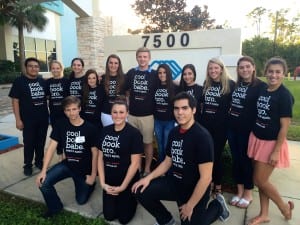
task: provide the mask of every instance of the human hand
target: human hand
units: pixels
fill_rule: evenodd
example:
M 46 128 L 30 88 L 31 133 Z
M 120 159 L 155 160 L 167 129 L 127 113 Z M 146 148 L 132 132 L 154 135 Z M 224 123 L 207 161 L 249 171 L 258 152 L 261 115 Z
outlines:
M 279 160 L 279 151 L 273 151 L 270 156 L 269 160 L 269 164 L 275 167 L 277 164 Z
M 141 187 L 142 187 L 140 191 L 142 193 L 146 188 L 149 184 L 150 183 L 150 179 L 148 179 L 148 176 L 147 176 L 134 183 L 131 189 L 132 192 L 135 193 L 136 193 L 138 188 Z
M 89 185 L 93 185 L 95 181 L 95 176 L 87 175 L 86 174 L 86 178 L 85 182 Z
M 16 120 L 16 128 L 21 131 L 22 129 L 23 131 L 24 125 L 22 121 L 23 120 Z
M 193 207 L 190 206 L 186 203 L 179 207 L 180 218 L 181 218 L 184 222 L 187 218 L 189 222 L 191 219 L 191 217 L 193 213 Z
M 117 195 L 119 194 L 115 192 L 115 188 L 117 187 L 106 184 L 103 184 L 105 185 L 102 185 L 103 190 L 108 194 L 113 195 Z
M 35 182 L 37 186 L 37 187 L 41 187 L 46 177 L 46 173 L 42 172 L 40 172 L 37 176 Z
M 110 193 L 113 195 L 117 195 L 124 191 L 125 189 L 121 187 L 123 186 L 115 186 L 113 187 L 112 188 Z

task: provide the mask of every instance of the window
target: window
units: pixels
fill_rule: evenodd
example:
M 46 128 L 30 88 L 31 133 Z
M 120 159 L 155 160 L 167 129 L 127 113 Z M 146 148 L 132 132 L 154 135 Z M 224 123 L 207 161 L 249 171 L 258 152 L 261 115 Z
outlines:
M 48 72 L 49 70 L 49 64 L 51 61 L 56 59 L 56 41 L 54 40 L 49 40 L 34 38 L 29 37 L 25 37 L 25 56 L 26 58 L 31 57 L 35 57 L 39 60 L 41 65 L 40 67 L 40 71 L 43 72 Z M 19 61 L 19 46 L 18 37 L 14 35 L 13 40 L 13 48 L 14 62 L 18 63 Z

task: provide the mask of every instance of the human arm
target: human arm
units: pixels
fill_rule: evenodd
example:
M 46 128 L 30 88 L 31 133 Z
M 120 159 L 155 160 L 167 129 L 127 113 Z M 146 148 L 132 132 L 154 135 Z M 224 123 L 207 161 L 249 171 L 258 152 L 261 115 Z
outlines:
M 39 188 L 41 186 L 44 181 L 46 177 L 46 173 L 57 147 L 57 141 L 50 139 L 50 142 L 43 160 L 43 167 L 41 171 L 37 176 L 36 180 L 36 184 Z
M 289 117 L 281 117 L 280 120 L 280 128 L 279 132 L 277 136 L 276 143 L 272 152 L 270 155 L 269 163 L 274 166 L 278 163 L 279 158 L 280 154 L 280 150 L 283 143 L 286 138 L 288 130 L 289 124 L 290 126 L 291 118 Z
M 145 177 L 136 182 L 132 187 L 132 192 L 136 193 L 137 189 L 140 187 L 142 187 L 141 192 L 143 192 L 152 180 L 163 175 L 168 171 L 172 164 L 172 158 L 171 158 L 168 156 L 166 156 L 163 162 L 160 163 L 158 167 Z
M 98 155 L 98 151 L 97 147 L 91 147 L 92 155 L 92 169 L 91 174 L 86 176 L 86 183 L 90 185 L 93 185 L 95 181 L 97 173 L 97 167 Z
M 16 123 L 16 128 L 19 130 L 23 130 L 24 126 L 22 119 L 21 121 L 20 110 L 19 99 L 15 98 L 12 98 L 12 104 L 13 112 L 15 117 Z
M 182 220 L 186 220 L 187 219 L 190 221 L 193 211 L 193 210 L 196 205 L 202 198 L 211 182 L 212 178 L 212 173 L 213 163 L 211 162 L 205 162 L 207 163 L 202 163 L 198 165 L 198 170 L 201 175 L 197 183 L 191 196 L 187 202 L 179 207 L 180 211 L 180 216 Z
M 141 161 L 141 154 L 132 154 L 131 157 L 131 162 L 126 174 L 126 175 L 121 185 L 119 186 L 114 187 L 111 193 L 111 194 L 116 195 L 117 195 L 121 192 L 125 190 L 128 186 L 130 182 L 135 175 L 139 168 Z
M 107 184 L 106 184 L 105 180 L 104 163 L 103 156 L 103 152 L 101 151 L 99 151 L 98 156 L 98 173 L 100 184 L 100 185 L 104 191 L 105 191 L 109 194 L 110 194 L 113 188 L 113 187 Z

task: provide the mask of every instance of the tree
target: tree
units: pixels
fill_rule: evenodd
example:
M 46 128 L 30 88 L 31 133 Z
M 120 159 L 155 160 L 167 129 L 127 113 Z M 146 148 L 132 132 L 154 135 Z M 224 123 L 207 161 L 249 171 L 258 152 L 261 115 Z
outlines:
M 173 32 L 183 30 L 208 29 L 212 27 L 215 20 L 209 18 L 208 7 L 204 6 L 203 12 L 200 6 L 196 6 L 189 12 L 185 12 L 186 4 L 186 0 L 136 0 L 132 7 L 137 15 L 139 15 L 143 24 L 145 24 L 143 31 L 145 33 L 150 33 L 167 32 L 171 31 Z
M 272 57 L 273 55 L 272 53 L 273 41 L 268 38 L 264 38 L 257 36 L 256 36 L 250 40 L 245 40 L 242 44 L 242 53 L 243 55 L 247 55 L 252 57 L 255 59 L 256 67 L 256 71 L 258 76 L 262 76 L 263 74 L 264 64 L 268 58 Z
M 251 12 L 247 14 L 247 17 L 254 21 L 254 24 L 256 24 L 257 34 L 257 36 L 260 36 L 261 35 L 261 31 L 260 28 L 262 20 L 262 16 L 266 14 L 267 10 L 265 8 L 261 7 L 258 7 L 254 8 Z
M 291 19 L 291 23 L 287 18 L 288 18 L 287 14 L 289 13 L 289 9 L 281 9 L 275 13 L 269 13 L 269 17 L 271 21 L 271 34 L 273 34 L 275 38 L 274 43 L 278 43 L 278 44 L 282 43 L 289 44 L 294 44 L 300 42 L 299 34 L 300 32 L 300 23 L 299 14 L 298 16 Z
M 42 31 L 47 23 L 47 19 L 45 15 L 45 9 L 41 5 L 28 0 L 12 0 L 10 1 L 5 1 L 11 9 L 2 11 L 0 11 L 0 17 L 3 23 L 7 23 L 14 26 L 18 29 L 19 49 L 20 63 L 20 67 L 23 73 L 25 71 L 24 64 L 25 56 L 24 33 L 23 34 L 24 28 L 30 33 L 34 27 L 40 31 Z

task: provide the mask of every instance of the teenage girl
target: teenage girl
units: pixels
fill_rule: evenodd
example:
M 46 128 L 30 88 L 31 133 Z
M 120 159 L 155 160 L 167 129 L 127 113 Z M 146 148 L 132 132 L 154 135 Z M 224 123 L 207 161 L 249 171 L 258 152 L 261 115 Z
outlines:
M 125 94 L 124 87 L 125 78 L 123 73 L 122 64 L 120 59 L 118 55 L 113 54 L 109 56 L 108 57 L 106 63 L 106 70 L 104 75 L 102 76 L 101 87 L 103 89 L 104 93 L 103 105 L 101 113 L 101 119 L 103 126 L 107 126 L 108 125 L 113 124 L 113 122 L 111 114 L 111 107 L 116 97 Z
M 196 83 L 196 70 L 194 65 L 192 64 L 187 64 L 183 67 L 182 72 L 179 87 L 177 92 L 184 91 L 188 93 L 194 97 L 196 99 L 197 103 L 197 107 L 195 115 L 195 119 L 197 119 L 199 117 L 201 109 L 201 105 L 200 103 L 203 90 L 203 87 Z
M 63 77 L 63 68 L 62 64 L 58 61 L 57 60 L 53 60 L 50 64 L 51 75 L 53 76 L 46 81 L 47 86 L 46 87 L 46 91 L 48 98 L 48 105 L 50 113 L 50 120 L 52 127 L 57 123 L 60 119 L 65 118 L 65 115 L 61 104 L 63 99 L 69 95 L 69 83 L 68 79 Z M 62 154 L 62 148 L 58 144 L 57 149 L 57 154 L 60 155 Z
M 121 224 L 127 224 L 133 217 L 136 211 L 137 202 L 131 190 L 132 184 L 139 179 L 139 169 L 141 161 L 141 155 L 143 152 L 143 142 L 141 133 L 135 128 L 126 122 L 128 114 L 128 105 L 125 97 L 119 97 L 113 102 L 111 114 L 113 122 L 114 123 L 103 128 L 100 140 L 98 147 L 100 151 L 98 157 L 98 171 L 100 184 L 103 190 L 103 210 L 104 218 L 109 221 L 118 219 Z
M 159 162 L 163 161 L 165 157 L 165 150 L 169 133 L 175 124 L 175 119 L 173 113 L 172 99 L 175 95 L 175 86 L 172 79 L 172 73 L 170 67 L 166 64 L 159 65 L 157 70 L 158 72 L 159 84 L 155 92 L 154 101 L 155 99 L 154 118 L 154 128 L 155 136 L 157 141 L 158 149 L 158 154 Z
M 94 126 L 98 127 L 100 131 L 101 127 L 102 129 L 101 117 L 100 119 L 102 105 L 103 101 L 103 93 L 100 88 L 99 83 L 98 76 L 96 71 L 92 69 L 88 69 L 84 76 L 84 77 L 82 93 L 82 105 L 81 114 L 82 118 L 94 124 Z
M 292 107 L 295 100 L 289 91 L 283 84 L 283 80 L 288 72 L 286 61 L 283 58 L 275 57 L 268 60 L 265 67 L 264 73 L 266 77 L 268 86 L 260 92 L 257 102 L 257 114 L 254 126 L 249 138 L 248 151 L 248 156 L 254 160 L 254 184 L 259 188 L 260 206 L 260 211 L 259 215 L 250 220 L 248 225 L 255 225 L 271 221 L 268 214 L 269 210 L 269 200 L 272 200 L 277 206 L 286 220 L 290 220 L 292 217 L 292 211 L 294 207 L 294 203 L 292 201 L 284 202 L 275 186 L 271 183 L 269 179 L 275 168 L 284 168 L 289 166 L 289 159 L 288 146 L 286 138 L 289 125 L 291 121 L 292 113 Z
M 74 58 L 73 60 L 72 58 L 71 65 L 72 71 L 69 78 L 70 86 L 69 91 L 70 89 L 70 95 L 76 96 L 77 97 L 81 99 L 82 88 L 84 77 L 84 63 L 83 59 L 79 58 Z
M 223 171 L 221 157 L 225 144 L 227 140 L 227 130 L 228 112 L 230 105 L 231 95 L 233 91 L 235 84 L 233 80 L 231 80 L 224 64 L 221 60 L 216 58 L 209 59 L 207 66 L 206 78 L 204 84 L 202 100 L 202 110 L 200 118 L 200 123 L 209 131 L 212 136 L 214 143 L 214 162 L 213 169 L 212 186 L 212 190 L 214 195 L 222 192 L 222 187 L 221 185 L 223 173 L 221 172 Z
M 248 141 L 250 132 L 255 121 L 256 113 L 256 103 L 260 90 L 267 85 L 256 77 L 256 69 L 254 59 L 248 56 L 242 56 L 237 63 L 237 82 L 231 98 L 231 106 L 229 111 L 228 134 L 228 141 L 232 155 L 233 165 L 233 176 L 237 185 L 237 193 L 231 198 L 230 204 L 242 208 L 247 208 L 252 201 L 253 177 L 253 168 L 251 159 L 247 155 Z

